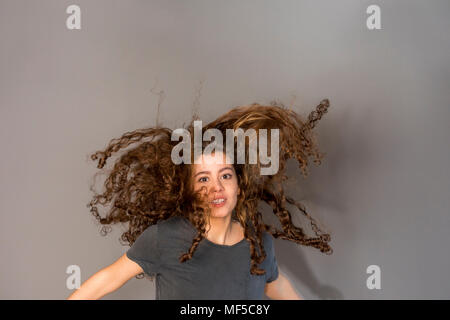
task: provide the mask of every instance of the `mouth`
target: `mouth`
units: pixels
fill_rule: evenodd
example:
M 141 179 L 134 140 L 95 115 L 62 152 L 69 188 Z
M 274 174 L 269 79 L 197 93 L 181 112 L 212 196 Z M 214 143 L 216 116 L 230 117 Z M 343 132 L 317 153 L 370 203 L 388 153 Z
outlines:
M 226 198 L 217 198 L 210 202 L 210 204 L 214 207 L 220 207 L 224 206 L 225 202 L 226 202 Z

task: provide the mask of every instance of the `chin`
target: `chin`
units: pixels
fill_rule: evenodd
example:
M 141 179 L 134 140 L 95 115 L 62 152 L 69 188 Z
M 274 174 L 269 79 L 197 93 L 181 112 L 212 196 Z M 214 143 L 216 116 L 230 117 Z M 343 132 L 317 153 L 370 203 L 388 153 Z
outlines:
M 211 212 L 211 217 L 218 218 L 222 218 L 232 214 L 232 212 L 228 212 L 225 210 L 214 210 L 214 208 Z

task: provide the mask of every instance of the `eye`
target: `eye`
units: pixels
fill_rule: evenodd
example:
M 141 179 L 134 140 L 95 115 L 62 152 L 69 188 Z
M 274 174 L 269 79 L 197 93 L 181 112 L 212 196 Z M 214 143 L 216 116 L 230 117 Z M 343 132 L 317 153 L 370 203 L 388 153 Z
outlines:
M 209 179 L 206 177 L 202 177 L 197 181 L 200 182 L 205 182 L 208 180 L 201 180 L 204 179 Z
M 232 175 L 228 173 L 226 174 L 224 174 L 223 177 L 229 176 L 230 177 L 225 179 L 231 179 L 232 177 Z

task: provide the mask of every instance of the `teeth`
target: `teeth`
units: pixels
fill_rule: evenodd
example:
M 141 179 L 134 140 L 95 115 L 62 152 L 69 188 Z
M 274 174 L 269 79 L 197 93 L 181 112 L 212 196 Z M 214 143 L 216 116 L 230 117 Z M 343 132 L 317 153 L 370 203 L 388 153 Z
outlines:
M 218 199 L 211 201 L 215 204 L 218 204 L 223 202 L 226 200 L 224 199 Z

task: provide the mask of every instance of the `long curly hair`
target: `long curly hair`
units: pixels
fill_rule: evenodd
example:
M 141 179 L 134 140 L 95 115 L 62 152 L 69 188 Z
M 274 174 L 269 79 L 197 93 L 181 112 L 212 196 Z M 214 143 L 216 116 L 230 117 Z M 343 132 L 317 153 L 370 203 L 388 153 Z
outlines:
M 323 99 L 305 121 L 294 111 L 280 103 L 273 102 L 269 105 L 253 104 L 235 107 L 202 128 L 203 132 L 212 128 L 219 129 L 225 138 L 226 129 L 279 129 L 279 171 L 273 175 L 260 175 L 261 165 L 259 161 L 255 164 L 248 164 L 248 157 L 243 164 L 233 164 L 238 178 L 238 185 L 241 191 L 232 217 L 244 228 L 244 235 L 250 245 L 251 273 L 258 276 L 266 273 L 257 266 L 267 257 L 262 242 L 262 231 L 268 232 L 274 237 L 292 241 L 302 245 L 314 247 L 327 254 L 332 254 L 332 249 L 329 244 L 331 237 L 320 229 L 301 203 L 285 195 L 283 184 L 288 178 L 285 174 L 286 161 L 291 158 L 296 159 L 303 175 L 307 176 L 308 157 L 313 155 L 315 164 L 320 164 L 324 155 L 318 151 L 312 131 L 316 124 L 327 111 L 329 104 L 328 99 Z M 190 249 L 178 258 L 181 263 L 192 258 L 201 240 L 205 238 L 209 208 L 197 191 L 193 192 L 192 181 L 192 164 L 174 164 L 171 157 L 173 147 L 180 142 L 171 140 L 173 130 L 158 125 L 125 133 L 118 139 L 112 139 L 105 150 L 96 152 L 90 156 L 93 161 L 98 160 L 98 168 L 103 169 L 107 160 L 114 153 L 135 143 L 141 142 L 127 151 L 116 160 L 104 183 L 105 191 L 101 194 L 97 194 L 91 185 L 90 189 L 95 195 L 88 205 L 92 214 L 102 226 L 100 233 L 105 236 L 111 229 L 110 225 L 128 222 L 128 229 L 121 236 L 120 241 L 131 246 L 143 231 L 151 225 L 174 216 L 181 216 L 187 218 L 197 230 Z M 286 204 L 294 205 L 309 220 L 316 237 L 309 237 L 302 228 L 294 225 L 291 214 Z M 262 214 L 258 210 L 258 204 L 262 200 L 272 208 L 273 213 L 279 220 L 282 230 L 276 228 L 263 222 Z M 109 203 L 113 204 L 104 217 L 99 214 L 97 204 L 105 206 Z M 193 135 L 193 125 L 196 115 L 185 128 Z M 141 278 L 145 275 L 141 273 L 137 278 Z M 249 148 L 246 139 L 245 148 Z

